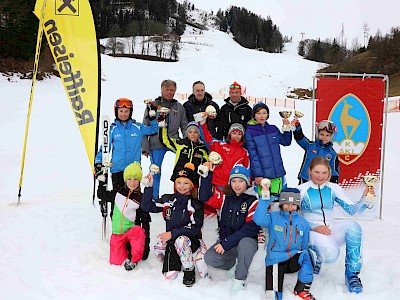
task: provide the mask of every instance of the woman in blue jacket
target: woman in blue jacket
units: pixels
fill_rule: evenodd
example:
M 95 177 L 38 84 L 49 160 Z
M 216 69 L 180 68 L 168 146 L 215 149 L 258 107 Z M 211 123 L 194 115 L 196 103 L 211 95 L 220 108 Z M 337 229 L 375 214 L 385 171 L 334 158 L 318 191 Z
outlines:
M 309 237 L 309 226 L 307 222 L 297 211 L 300 206 L 300 193 L 298 189 L 290 188 L 286 188 L 281 191 L 280 195 L 279 206 L 281 211 L 270 212 L 269 207 L 271 199 L 262 197 L 255 212 L 253 219 L 255 223 L 269 230 L 269 239 L 267 247 L 267 254 L 265 259 L 266 269 L 266 294 L 268 299 L 282 299 L 282 292 L 284 276 L 285 273 L 293 273 L 299 271 L 296 285 L 294 289 L 294 294 L 303 299 L 311 300 L 315 298 L 309 292 L 313 277 L 313 251 L 308 249 Z M 278 286 L 273 289 L 274 276 L 278 277 Z M 273 292 L 277 292 L 276 296 Z
M 259 101 L 253 108 L 253 118 L 248 124 L 246 128 L 245 139 L 250 158 L 251 173 L 254 178 L 254 182 L 258 187 L 262 178 L 269 178 L 271 181 L 271 194 L 277 194 L 286 186 L 285 177 L 286 172 L 283 165 L 283 161 L 281 156 L 280 145 L 285 146 L 290 146 L 292 139 L 291 130 L 281 133 L 275 125 L 268 124 L 267 120 L 269 117 L 269 109 L 267 105 Z M 284 124 L 289 124 L 289 120 L 283 119 Z

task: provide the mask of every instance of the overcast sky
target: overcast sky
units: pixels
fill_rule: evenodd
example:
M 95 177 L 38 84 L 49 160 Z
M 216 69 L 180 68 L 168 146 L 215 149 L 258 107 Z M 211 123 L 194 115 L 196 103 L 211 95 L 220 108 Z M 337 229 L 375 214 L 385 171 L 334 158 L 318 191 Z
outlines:
M 361 45 L 364 45 L 363 24 L 365 23 L 369 26 L 369 35 L 375 35 L 379 28 L 383 34 L 388 33 L 392 27 L 400 26 L 400 0 L 382 0 L 380 1 L 372 0 L 295 0 L 188 0 L 195 5 L 195 7 L 216 13 L 220 7 L 224 10 L 231 5 L 245 8 L 255 13 L 264 17 L 270 16 L 274 24 L 278 25 L 282 34 L 289 36 L 293 36 L 294 41 L 299 41 L 303 32 L 305 38 L 316 38 L 320 37 L 322 39 L 339 37 L 342 29 L 342 22 L 344 27 L 344 34 L 348 47 L 351 47 L 352 42 L 356 37 Z

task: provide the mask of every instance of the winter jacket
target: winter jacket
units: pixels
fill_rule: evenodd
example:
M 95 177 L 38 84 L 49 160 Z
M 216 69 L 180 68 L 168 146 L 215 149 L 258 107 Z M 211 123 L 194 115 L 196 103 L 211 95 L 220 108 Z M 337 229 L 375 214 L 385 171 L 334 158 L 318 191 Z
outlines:
M 219 140 L 223 140 L 227 139 L 230 126 L 235 123 L 240 123 L 246 128 L 247 123 L 251 120 L 252 116 L 252 108 L 247 104 L 249 103 L 243 96 L 235 106 L 230 102 L 230 98 L 229 97 L 223 101 L 227 102 L 221 107 L 220 116 L 218 124 L 217 137 Z
M 228 195 L 224 194 L 221 198 L 218 194 L 212 192 L 211 182 L 213 175 L 211 171 L 206 178 L 202 177 L 200 181 L 199 198 L 200 201 L 210 206 L 220 210 L 220 229 L 219 233 L 220 237 L 220 242 L 225 251 L 229 250 L 238 245 L 238 244 L 243 237 L 257 238 L 257 234 L 260 228 L 253 220 L 253 215 L 258 203 L 258 198 L 253 194 L 247 194 L 251 193 L 252 189 L 250 189 L 244 193 L 237 195 L 233 192 Z
M 216 110 L 217 114 L 217 118 L 207 118 L 206 121 L 211 134 L 215 138 L 217 138 L 217 125 L 219 121 L 220 111 L 218 104 L 212 101 L 212 96 L 206 92 L 203 101 L 196 101 L 194 94 L 192 94 L 188 97 L 188 101 L 186 101 L 183 105 L 186 111 L 186 115 L 188 122 L 194 121 L 193 115 L 200 112 L 205 112 L 207 106 L 212 105 Z
M 285 261 L 291 258 L 299 252 L 308 249 L 309 237 L 309 233 L 310 229 L 308 223 L 297 211 L 293 212 L 277 211 L 269 213 L 268 208 L 271 201 L 270 199 L 267 200 L 261 199 L 254 214 L 253 219 L 256 224 L 269 230 L 269 238 L 267 248 L 266 247 L 267 253 L 265 260 L 266 267 L 268 266 Z
M 244 148 L 242 142 L 237 142 L 233 140 L 226 142 L 220 141 L 213 138 L 208 129 L 208 125 L 206 123 L 200 126 L 200 134 L 201 138 L 206 144 L 210 151 L 214 151 L 220 154 L 223 161 L 220 165 L 216 166 L 214 170 L 214 175 L 212 180 L 212 184 L 218 186 L 223 187 L 228 184 L 230 172 L 236 164 L 240 164 L 249 169 L 249 156 L 248 151 Z
M 168 132 L 168 136 L 176 139 L 180 139 L 179 132 L 179 128 L 183 134 L 184 133 L 188 124 L 184 107 L 177 100 L 173 99 L 170 101 L 166 100 L 161 97 L 157 97 L 153 102 L 154 105 L 158 107 L 166 107 L 170 109 L 170 111 L 167 117 Z M 158 132 L 154 135 L 143 137 L 142 142 L 142 153 L 146 152 L 150 154 L 151 150 L 166 148 L 161 142 Z M 146 108 L 144 115 L 143 124 L 149 124 L 148 118 L 149 108 Z M 159 114 L 157 111 L 157 116 Z
M 298 179 L 302 179 L 308 182 L 309 178 L 308 170 L 312 159 L 317 156 L 322 156 L 326 158 L 329 162 L 332 171 L 331 182 L 338 182 L 339 178 L 339 159 L 336 152 L 333 148 L 332 142 L 325 144 L 320 140 L 314 142 L 307 139 L 304 135 L 302 130 L 301 125 L 298 125 L 293 133 L 294 138 L 299 146 L 305 150 L 302 164 L 298 175 Z
M 174 139 L 167 136 L 167 128 L 162 128 L 160 134 L 162 138 L 163 143 L 167 148 L 176 153 L 175 160 L 175 166 L 170 180 L 174 182 L 178 175 L 178 172 L 182 170 L 185 164 L 189 162 L 194 164 L 195 168 L 196 176 L 197 181 L 193 183 L 198 186 L 199 175 L 197 174 L 197 170 L 198 166 L 202 164 L 208 160 L 208 151 L 206 145 L 201 141 L 193 142 L 187 137 L 181 140 Z
M 97 193 L 98 197 L 104 201 L 111 202 L 113 206 L 112 223 L 112 234 L 123 234 L 125 233 L 134 226 L 137 220 L 137 216 L 136 214 L 142 200 L 142 194 L 139 188 L 133 191 L 130 190 L 125 186 L 113 191 L 106 191 L 106 187 L 102 184 L 100 184 Z
M 110 169 L 111 173 L 115 173 L 123 171 L 127 166 L 135 161 L 141 162 L 141 143 L 142 137 L 158 133 L 158 125 L 156 120 L 148 122 L 149 126 L 142 124 L 131 119 L 125 124 L 116 118 L 115 121 L 111 124 L 109 132 L 109 148 L 112 155 L 111 161 L 112 165 Z M 102 152 L 100 147 L 95 159 L 95 164 L 102 163 Z
M 264 126 L 255 122 L 255 120 L 251 120 L 246 129 L 245 138 L 246 142 L 246 146 L 249 152 L 250 158 L 251 173 L 255 177 L 262 177 L 272 179 L 281 177 L 286 174 L 281 156 L 280 145 L 287 146 L 291 145 L 292 136 L 291 131 L 287 132 L 281 133 L 276 126 L 265 123 Z
M 335 221 L 333 213 L 334 205 L 335 202 L 345 210 L 348 214 L 352 215 L 363 212 L 367 207 L 363 200 L 353 201 L 346 196 L 343 189 L 338 184 L 327 182 L 319 186 L 310 181 L 297 186 L 301 193 L 301 210 L 304 217 L 309 223 L 311 229 L 321 225 L 328 225 Z
M 203 225 L 204 212 L 203 205 L 199 200 L 188 195 L 183 195 L 178 193 L 172 194 L 164 194 L 157 202 L 153 202 L 152 197 L 153 189 L 151 186 L 144 189 L 143 199 L 140 207 L 145 211 L 154 213 L 163 212 L 163 217 L 166 223 L 166 232 L 171 232 L 172 238 L 166 243 L 173 244 L 175 239 L 182 235 L 189 237 L 195 237 L 201 240 L 201 229 Z

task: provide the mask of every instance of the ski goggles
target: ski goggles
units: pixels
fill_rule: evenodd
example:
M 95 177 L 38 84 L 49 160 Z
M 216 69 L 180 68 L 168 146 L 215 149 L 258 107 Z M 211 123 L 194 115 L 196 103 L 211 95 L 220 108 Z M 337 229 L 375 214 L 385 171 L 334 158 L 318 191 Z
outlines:
M 328 133 L 332 133 L 336 131 L 336 127 L 334 123 L 328 120 L 323 120 L 317 123 L 318 132 L 320 130 L 324 130 L 328 132 Z
M 115 106 L 117 108 L 128 108 L 128 109 L 132 108 L 133 104 L 132 105 L 132 101 L 127 98 L 120 98 L 116 101 Z
M 230 85 L 230 87 L 228 88 L 233 89 L 239 89 L 240 91 L 241 87 L 240 85 Z

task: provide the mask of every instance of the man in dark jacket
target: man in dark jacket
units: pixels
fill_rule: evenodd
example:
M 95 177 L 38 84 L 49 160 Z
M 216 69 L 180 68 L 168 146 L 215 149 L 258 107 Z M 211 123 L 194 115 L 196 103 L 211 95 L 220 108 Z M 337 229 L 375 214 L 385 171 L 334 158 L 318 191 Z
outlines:
M 205 92 L 205 84 L 201 81 L 194 82 L 192 87 L 193 93 L 188 97 L 188 101 L 183 104 L 186 111 L 186 116 L 189 122 L 194 121 L 193 115 L 197 113 L 206 111 L 207 106 L 212 105 L 215 109 L 217 113 L 216 117 L 209 116 L 206 121 L 210 132 L 213 137 L 217 139 L 217 125 L 219 117 L 219 105 L 212 101 L 212 97 L 209 93 Z
M 230 87 L 229 92 L 229 97 L 223 101 L 227 102 L 221 108 L 219 120 L 218 125 L 217 135 L 217 139 L 221 140 L 225 140 L 228 136 L 228 131 L 230 127 L 233 123 L 241 123 L 246 129 L 247 122 L 251 120 L 252 116 L 252 108 L 247 104 L 249 103 L 245 98 L 241 96 L 242 92 L 240 84 L 235 81 Z

